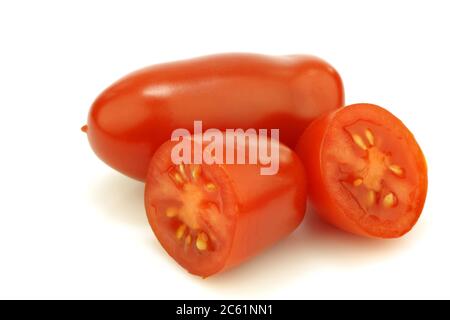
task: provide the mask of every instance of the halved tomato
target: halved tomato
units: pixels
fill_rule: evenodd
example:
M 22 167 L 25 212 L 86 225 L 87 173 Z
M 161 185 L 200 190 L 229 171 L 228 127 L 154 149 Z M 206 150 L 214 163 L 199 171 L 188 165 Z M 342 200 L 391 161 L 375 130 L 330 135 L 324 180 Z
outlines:
M 296 150 L 303 160 L 307 173 L 310 197 L 317 212 L 329 222 L 349 232 L 370 237 L 392 238 L 402 236 L 414 226 L 422 211 L 427 193 L 427 170 L 425 158 L 413 135 L 400 120 L 383 108 L 369 104 L 356 104 L 332 112 L 314 121 L 301 137 Z
M 276 175 L 261 175 L 262 164 L 196 164 L 188 163 L 174 164 L 171 158 L 172 151 L 177 142 L 168 141 L 157 150 L 150 164 L 146 183 L 145 202 L 150 225 L 159 241 L 167 252 L 183 267 L 193 274 L 206 277 L 233 267 L 289 234 L 299 225 L 303 218 L 306 204 L 306 184 L 303 168 L 297 155 L 290 149 L 280 144 L 279 151 L 279 169 Z M 223 145 L 225 151 L 230 148 L 234 151 L 241 147 L 247 147 L 238 143 L 233 146 Z

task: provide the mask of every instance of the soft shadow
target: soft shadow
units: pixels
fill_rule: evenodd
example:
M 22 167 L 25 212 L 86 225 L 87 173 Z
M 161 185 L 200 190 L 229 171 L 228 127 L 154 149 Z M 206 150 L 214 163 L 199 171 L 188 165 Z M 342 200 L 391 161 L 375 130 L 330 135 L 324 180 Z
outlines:
M 347 233 L 327 224 L 318 218 L 312 210 L 308 209 L 305 220 L 299 228 L 287 238 L 262 253 L 239 266 L 222 274 L 215 275 L 206 279 L 202 279 L 196 276 L 192 276 L 192 280 L 199 285 L 215 291 L 226 292 L 230 294 L 245 294 L 256 296 L 281 288 L 294 279 L 304 278 L 320 269 L 352 268 L 386 259 L 411 245 L 421 237 L 421 228 L 415 228 L 414 232 L 400 239 L 386 240 L 364 238 Z M 117 221 L 135 227 L 148 229 L 148 224 L 145 212 L 144 201 L 144 184 L 118 174 L 113 174 L 102 177 L 93 184 L 89 193 L 93 204 L 97 206 L 100 212 Z M 170 259 L 154 237 L 149 237 L 146 229 L 143 239 L 153 251 L 161 253 L 162 258 Z M 179 266 L 180 272 L 188 273 Z
M 99 208 L 98 211 L 104 214 L 120 223 L 123 223 L 137 227 L 147 228 L 148 224 L 145 211 L 144 200 L 144 191 L 145 185 L 141 182 L 133 180 L 119 174 L 109 174 L 100 178 L 91 186 L 90 199 L 93 204 Z
M 364 238 L 347 233 L 327 224 L 321 220 L 312 212 L 308 212 L 305 220 L 299 228 L 289 237 L 260 255 L 234 269 L 199 282 L 202 285 L 214 290 L 227 291 L 235 293 L 260 294 L 280 288 L 294 279 L 305 277 L 319 269 L 329 268 L 334 269 L 338 267 L 353 268 L 389 257 L 399 251 L 406 246 L 412 245 L 410 239 L 381 240 Z

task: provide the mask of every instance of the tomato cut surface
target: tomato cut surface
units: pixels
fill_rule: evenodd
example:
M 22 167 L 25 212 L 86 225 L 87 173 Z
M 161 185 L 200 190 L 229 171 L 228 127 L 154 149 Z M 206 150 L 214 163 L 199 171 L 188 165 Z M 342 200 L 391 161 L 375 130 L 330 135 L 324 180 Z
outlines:
M 381 107 L 368 104 L 357 104 L 335 111 L 317 120 L 306 130 L 297 147 L 297 152 L 304 161 L 310 186 L 311 199 L 318 213 L 331 223 L 347 231 L 366 236 L 387 238 L 398 237 L 409 231 L 419 218 L 424 205 L 427 189 L 427 172 L 426 163 L 421 150 L 413 136 L 400 120 Z
M 150 224 L 157 238 L 166 251 L 183 267 L 193 274 L 206 277 L 233 267 L 289 234 L 299 225 L 303 218 L 306 204 L 306 184 L 303 168 L 296 154 L 286 146 L 280 146 L 280 161 L 278 174 L 266 176 L 260 174 L 261 164 L 192 164 L 188 163 L 174 164 L 171 159 L 171 152 L 176 143 L 169 141 L 162 145 L 156 152 L 150 164 L 146 184 L 145 203 Z
M 171 157 L 155 159 L 155 164 L 151 169 L 147 190 L 146 197 L 150 201 L 147 207 L 151 224 L 158 238 L 166 250 L 183 266 L 187 268 L 191 266 L 192 273 L 209 274 L 222 267 L 223 262 L 230 249 L 231 241 L 230 236 L 234 231 L 234 221 L 232 215 L 234 201 L 234 196 L 229 184 L 218 166 L 184 165 L 186 164 L 174 165 L 167 161 Z

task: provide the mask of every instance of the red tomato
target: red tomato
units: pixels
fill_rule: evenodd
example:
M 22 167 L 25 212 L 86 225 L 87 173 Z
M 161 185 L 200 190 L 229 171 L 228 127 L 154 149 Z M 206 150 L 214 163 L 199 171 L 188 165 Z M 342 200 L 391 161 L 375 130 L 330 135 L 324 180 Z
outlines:
M 259 164 L 185 164 L 175 165 L 171 159 L 171 153 L 176 142 L 168 141 L 159 148 L 150 162 L 146 184 L 145 203 L 149 222 L 158 240 L 171 257 L 191 273 L 205 277 L 221 272 L 239 264 L 292 232 L 303 220 L 306 203 L 306 183 L 302 165 L 296 154 L 290 149 L 281 144 L 279 154 L 279 172 L 274 175 L 261 175 L 260 170 L 263 166 Z M 235 146 L 225 145 L 225 149 L 237 150 Z M 240 143 L 238 147 L 247 147 Z
M 339 75 L 329 64 L 315 57 L 298 55 L 277 57 L 249 54 L 223 54 L 153 66 L 133 73 L 115 83 L 100 95 L 94 103 L 89 114 L 87 131 L 90 143 L 96 154 L 110 166 L 131 177 L 141 180 L 145 180 L 148 164 L 155 150 L 165 141 L 169 139 L 173 129 L 186 128 L 192 132 L 193 120 L 203 120 L 203 129 L 216 128 L 222 130 L 237 128 L 273 129 L 279 127 L 281 141 L 293 148 L 307 124 L 321 114 L 342 106 L 344 102 L 343 86 Z
M 423 208 L 427 191 L 427 169 L 425 159 L 419 146 L 410 132 L 400 120 L 383 108 L 369 104 L 356 104 L 330 113 L 316 120 L 310 125 L 301 138 L 297 147 L 297 152 L 302 158 L 308 176 L 308 190 L 313 204 L 317 212 L 328 221 L 338 227 L 355 234 L 372 237 L 387 238 L 400 237 L 411 229 L 417 221 Z

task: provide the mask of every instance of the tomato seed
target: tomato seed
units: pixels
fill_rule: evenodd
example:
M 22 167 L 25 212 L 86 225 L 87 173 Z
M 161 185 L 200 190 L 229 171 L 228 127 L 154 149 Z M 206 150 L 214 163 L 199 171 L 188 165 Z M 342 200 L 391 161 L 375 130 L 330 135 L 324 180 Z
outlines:
M 178 170 L 183 180 L 186 181 L 188 180 L 187 174 L 186 173 L 184 164 L 183 163 L 178 166 Z
M 367 150 L 367 147 L 363 140 L 361 136 L 357 134 L 353 134 L 352 137 L 355 144 L 359 147 L 364 150 Z
M 196 241 L 196 246 L 198 250 L 203 251 L 207 249 L 208 235 L 207 237 L 206 233 L 203 232 L 199 234 Z
M 403 170 L 400 166 L 396 165 L 390 165 L 389 168 L 390 171 L 395 174 L 395 175 L 400 176 L 403 174 Z
M 213 192 L 217 190 L 217 188 L 215 184 L 211 183 L 207 183 L 205 186 L 206 191 L 211 192 Z
M 375 142 L 375 139 L 373 134 L 371 130 L 370 129 L 366 129 L 365 131 L 365 135 L 368 141 L 371 146 L 374 146 Z
M 201 166 L 197 165 L 194 165 L 191 170 L 191 175 L 194 181 L 198 179 L 200 177 L 201 173 Z
M 383 204 L 384 206 L 389 208 L 394 206 L 395 202 L 395 196 L 392 192 L 388 194 L 383 198 Z
M 176 231 L 176 237 L 177 239 L 181 239 L 183 237 L 186 230 L 186 226 L 187 225 L 183 224 L 179 226 Z
M 177 216 L 178 212 L 177 208 L 173 207 L 170 207 L 166 209 L 165 214 L 168 218 L 172 218 L 176 216 Z

